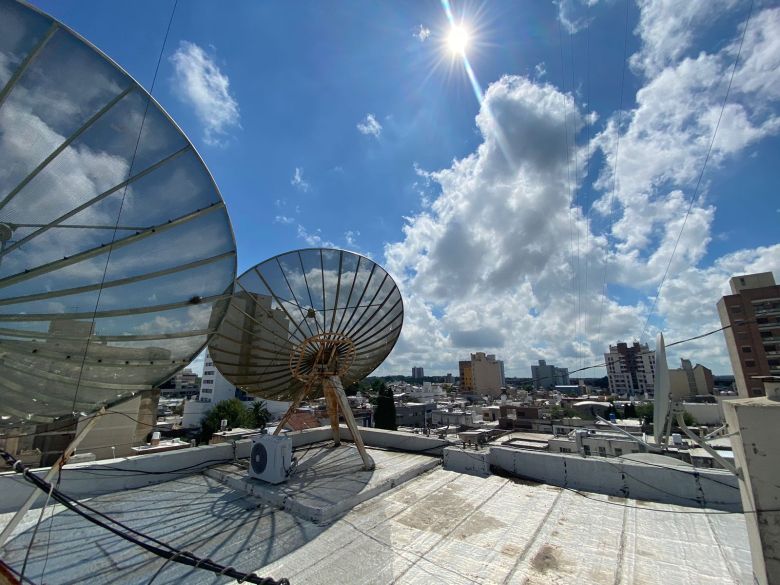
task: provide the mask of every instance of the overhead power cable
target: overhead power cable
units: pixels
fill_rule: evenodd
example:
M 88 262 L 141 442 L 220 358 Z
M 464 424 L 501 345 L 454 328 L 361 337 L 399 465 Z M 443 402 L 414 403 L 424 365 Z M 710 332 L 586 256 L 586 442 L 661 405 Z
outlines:
M 753 11 L 754 2 L 751 0 L 750 6 L 737 53 L 732 69 L 731 74 L 721 106 L 720 111 L 695 187 L 694 191 L 687 209 L 679 232 L 676 239 L 668 262 L 655 296 L 640 336 L 640 342 L 646 332 L 651 318 L 655 310 L 661 291 L 669 272 L 680 241 L 693 207 L 699 196 L 699 192 L 702 181 L 715 141 L 728 99 L 735 74 L 740 58 L 743 45 Z
M 583 208 L 585 211 L 584 215 L 585 223 L 584 280 L 584 288 L 586 299 L 590 296 L 588 292 L 589 253 L 590 237 L 590 214 L 592 206 L 588 191 L 590 190 L 586 190 L 585 202 Z M 587 108 L 591 108 L 590 99 L 590 3 L 587 3 L 586 12 L 586 99 Z M 586 129 L 587 133 L 586 140 L 585 170 L 583 178 L 583 185 L 587 183 L 590 172 L 591 144 L 591 124 L 588 122 L 586 109 Z M 584 320 L 585 339 L 587 340 L 591 331 L 591 325 L 589 314 L 589 310 L 586 309 L 583 314 Z M 584 365 L 585 355 L 582 351 L 580 366 Z
M 127 170 L 126 182 L 132 175 L 148 114 L 152 101 L 152 96 L 157 79 L 162 59 L 167 43 L 177 6 L 179 0 L 174 0 L 155 68 L 153 77 L 133 150 Z M 120 228 L 120 222 L 125 205 L 129 184 L 125 184 L 122 192 L 111 239 L 106 256 L 91 318 L 91 330 L 95 331 L 97 318 L 102 296 L 105 286 L 115 242 Z M 93 337 L 91 335 L 87 339 L 82 357 L 73 398 L 73 410 L 75 410 L 88 354 Z
M 609 202 L 608 213 L 609 225 L 605 232 L 604 263 L 601 301 L 597 325 L 597 334 L 595 338 L 600 339 L 604 307 L 607 294 L 607 284 L 609 249 L 609 235 L 614 225 L 614 208 L 618 184 L 618 172 L 619 150 L 623 113 L 624 95 L 626 71 L 626 65 L 628 58 L 628 29 L 630 0 L 625 0 L 626 9 L 624 27 L 624 41 L 620 91 L 617 128 L 616 126 L 615 148 L 612 191 Z
M 670 347 L 706 337 L 732 327 L 731 324 L 704 333 L 699 335 L 666 344 L 665 347 Z M 599 363 L 570 371 L 569 375 L 587 370 L 606 366 L 606 363 Z M 554 376 L 543 376 L 545 377 L 532 378 L 527 381 L 527 383 L 532 383 L 538 381 L 551 380 Z M 755 322 L 752 320 L 746 320 L 735 324 L 737 325 L 741 325 Z
M 572 123 L 572 143 L 570 148 L 569 137 L 569 100 L 566 95 L 566 83 L 565 56 L 562 23 L 558 18 L 558 30 L 561 66 L 561 94 L 563 99 L 564 133 L 564 146 L 567 170 L 568 188 L 569 193 L 568 210 L 570 234 L 569 251 L 569 262 L 570 270 L 575 272 L 571 284 L 571 289 L 575 307 L 574 332 L 575 343 L 579 336 L 580 311 L 581 307 L 579 293 L 579 235 L 577 247 L 577 259 L 575 265 L 574 238 L 575 225 L 574 213 L 576 194 L 574 186 L 576 179 L 576 138 L 575 134 L 576 120 Z M 572 80 L 571 89 L 573 94 L 574 79 L 573 62 L 573 50 L 572 53 Z M 572 170 L 572 158 L 574 158 L 575 168 L 573 177 Z M 574 99 L 572 95 L 572 110 L 575 106 Z
M 180 549 L 134 529 L 87 505 L 66 495 L 51 484 L 34 474 L 18 460 L 7 452 L 0 450 L 0 456 L 18 473 L 22 474 L 26 481 L 45 492 L 50 493 L 52 498 L 79 516 L 127 541 L 169 561 L 205 570 L 235 579 L 240 583 L 247 582 L 259 585 L 289 585 L 289 581 L 285 578 L 278 580 L 268 577 L 261 577 L 251 573 L 243 573 L 229 566 L 225 566 L 206 558 L 199 557 L 188 551 Z

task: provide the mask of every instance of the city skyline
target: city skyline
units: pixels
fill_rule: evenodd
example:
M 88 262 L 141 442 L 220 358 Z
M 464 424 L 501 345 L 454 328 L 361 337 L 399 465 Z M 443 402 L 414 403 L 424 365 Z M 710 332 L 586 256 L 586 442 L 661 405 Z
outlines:
M 780 278 L 780 251 L 775 228 L 779 215 L 772 188 L 778 181 L 780 50 L 772 41 L 780 32 L 780 9 L 759 5 L 750 12 L 749 2 L 688 3 L 680 10 L 662 5 L 567 1 L 552 3 L 493 3 L 479 7 L 472 3 L 304 6 L 293 13 L 279 4 L 237 3 L 228 11 L 220 4 L 195 1 L 177 7 L 154 94 L 199 148 L 230 209 L 239 251 L 239 270 L 289 249 L 334 244 L 372 256 L 396 277 L 404 297 L 406 317 L 400 342 L 377 375 L 399 373 L 419 364 L 431 372 L 451 372 L 461 357 L 477 350 L 504 356 L 508 376 L 522 375 L 539 358 L 574 369 L 603 361 L 598 357 L 616 340 L 651 342 L 660 327 L 669 340 L 688 338 L 719 327 L 715 302 L 727 292 L 729 277 L 771 270 Z M 38 4 L 90 39 L 148 88 L 172 4 L 155 2 L 111 5 L 89 1 L 65 4 L 46 1 Z M 720 374 L 732 372 L 723 335 L 717 334 L 669 351 L 670 362 L 690 356 Z M 444 6 L 464 32 L 453 45 L 447 38 L 451 24 Z

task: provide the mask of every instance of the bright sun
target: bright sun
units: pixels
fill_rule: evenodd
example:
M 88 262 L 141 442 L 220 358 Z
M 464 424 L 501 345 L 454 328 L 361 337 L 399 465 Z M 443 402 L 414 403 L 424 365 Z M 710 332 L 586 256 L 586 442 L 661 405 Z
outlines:
M 447 45 L 452 53 L 461 55 L 465 54 L 467 48 L 469 43 L 469 36 L 466 30 L 462 26 L 454 25 L 450 30 L 447 39 Z

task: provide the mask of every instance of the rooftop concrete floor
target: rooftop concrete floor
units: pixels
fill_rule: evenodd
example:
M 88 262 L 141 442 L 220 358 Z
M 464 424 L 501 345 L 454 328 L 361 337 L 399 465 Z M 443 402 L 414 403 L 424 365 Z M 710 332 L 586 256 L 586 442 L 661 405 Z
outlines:
M 184 549 L 243 570 L 276 577 L 288 577 L 292 584 L 373 583 L 524 583 L 633 584 L 684 583 L 717 584 L 750 583 L 752 579 L 744 516 L 591 494 L 582 495 L 555 487 L 519 482 L 495 476 L 481 478 L 436 468 L 358 505 L 325 527 L 267 505 L 201 473 L 158 485 L 92 498 L 91 505 L 139 530 Z M 50 505 L 41 524 L 28 563 L 27 574 L 35 583 L 148 583 L 162 566 L 153 583 L 227 583 L 231 580 L 163 561 L 91 524 L 72 513 Z M 3 551 L 4 560 L 19 570 L 40 510 L 33 510 Z
M 338 516 L 359 504 L 440 465 L 440 460 L 434 457 L 373 449 L 371 453 L 376 467 L 370 471 L 363 470 L 360 456 L 355 446 L 342 444 L 338 449 L 331 446 L 314 446 L 297 453 L 298 463 L 295 471 L 286 482 L 274 485 L 248 477 L 246 470 L 234 465 L 221 465 L 205 472 L 206 476 L 216 479 L 241 493 L 257 498 L 260 502 L 288 511 L 301 518 L 320 524 L 330 523 Z

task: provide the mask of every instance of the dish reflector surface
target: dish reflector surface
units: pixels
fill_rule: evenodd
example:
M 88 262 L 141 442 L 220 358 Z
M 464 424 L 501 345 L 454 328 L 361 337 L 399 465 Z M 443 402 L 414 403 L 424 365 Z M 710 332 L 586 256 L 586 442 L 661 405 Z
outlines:
M 235 277 L 235 242 L 224 204 L 214 181 L 197 152 L 174 122 L 137 82 L 93 46 L 52 18 L 13 0 L 0 0 L 0 425 L 43 422 L 115 402 L 163 382 L 188 363 L 204 347 L 225 312 Z
M 403 318 L 403 305 L 400 292 L 392 278 L 384 269 L 370 259 L 348 251 L 318 248 L 289 252 L 272 258 L 248 270 L 238 278 L 226 317 L 209 344 L 209 353 L 215 365 L 227 380 L 251 394 L 270 399 L 292 400 L 308 386 L 307 397 L 321 396 L 321 385 L 316 382 L 332 375 L 338 375 L 346 387 L 370 374 L 390 353 L 400 334 Z

